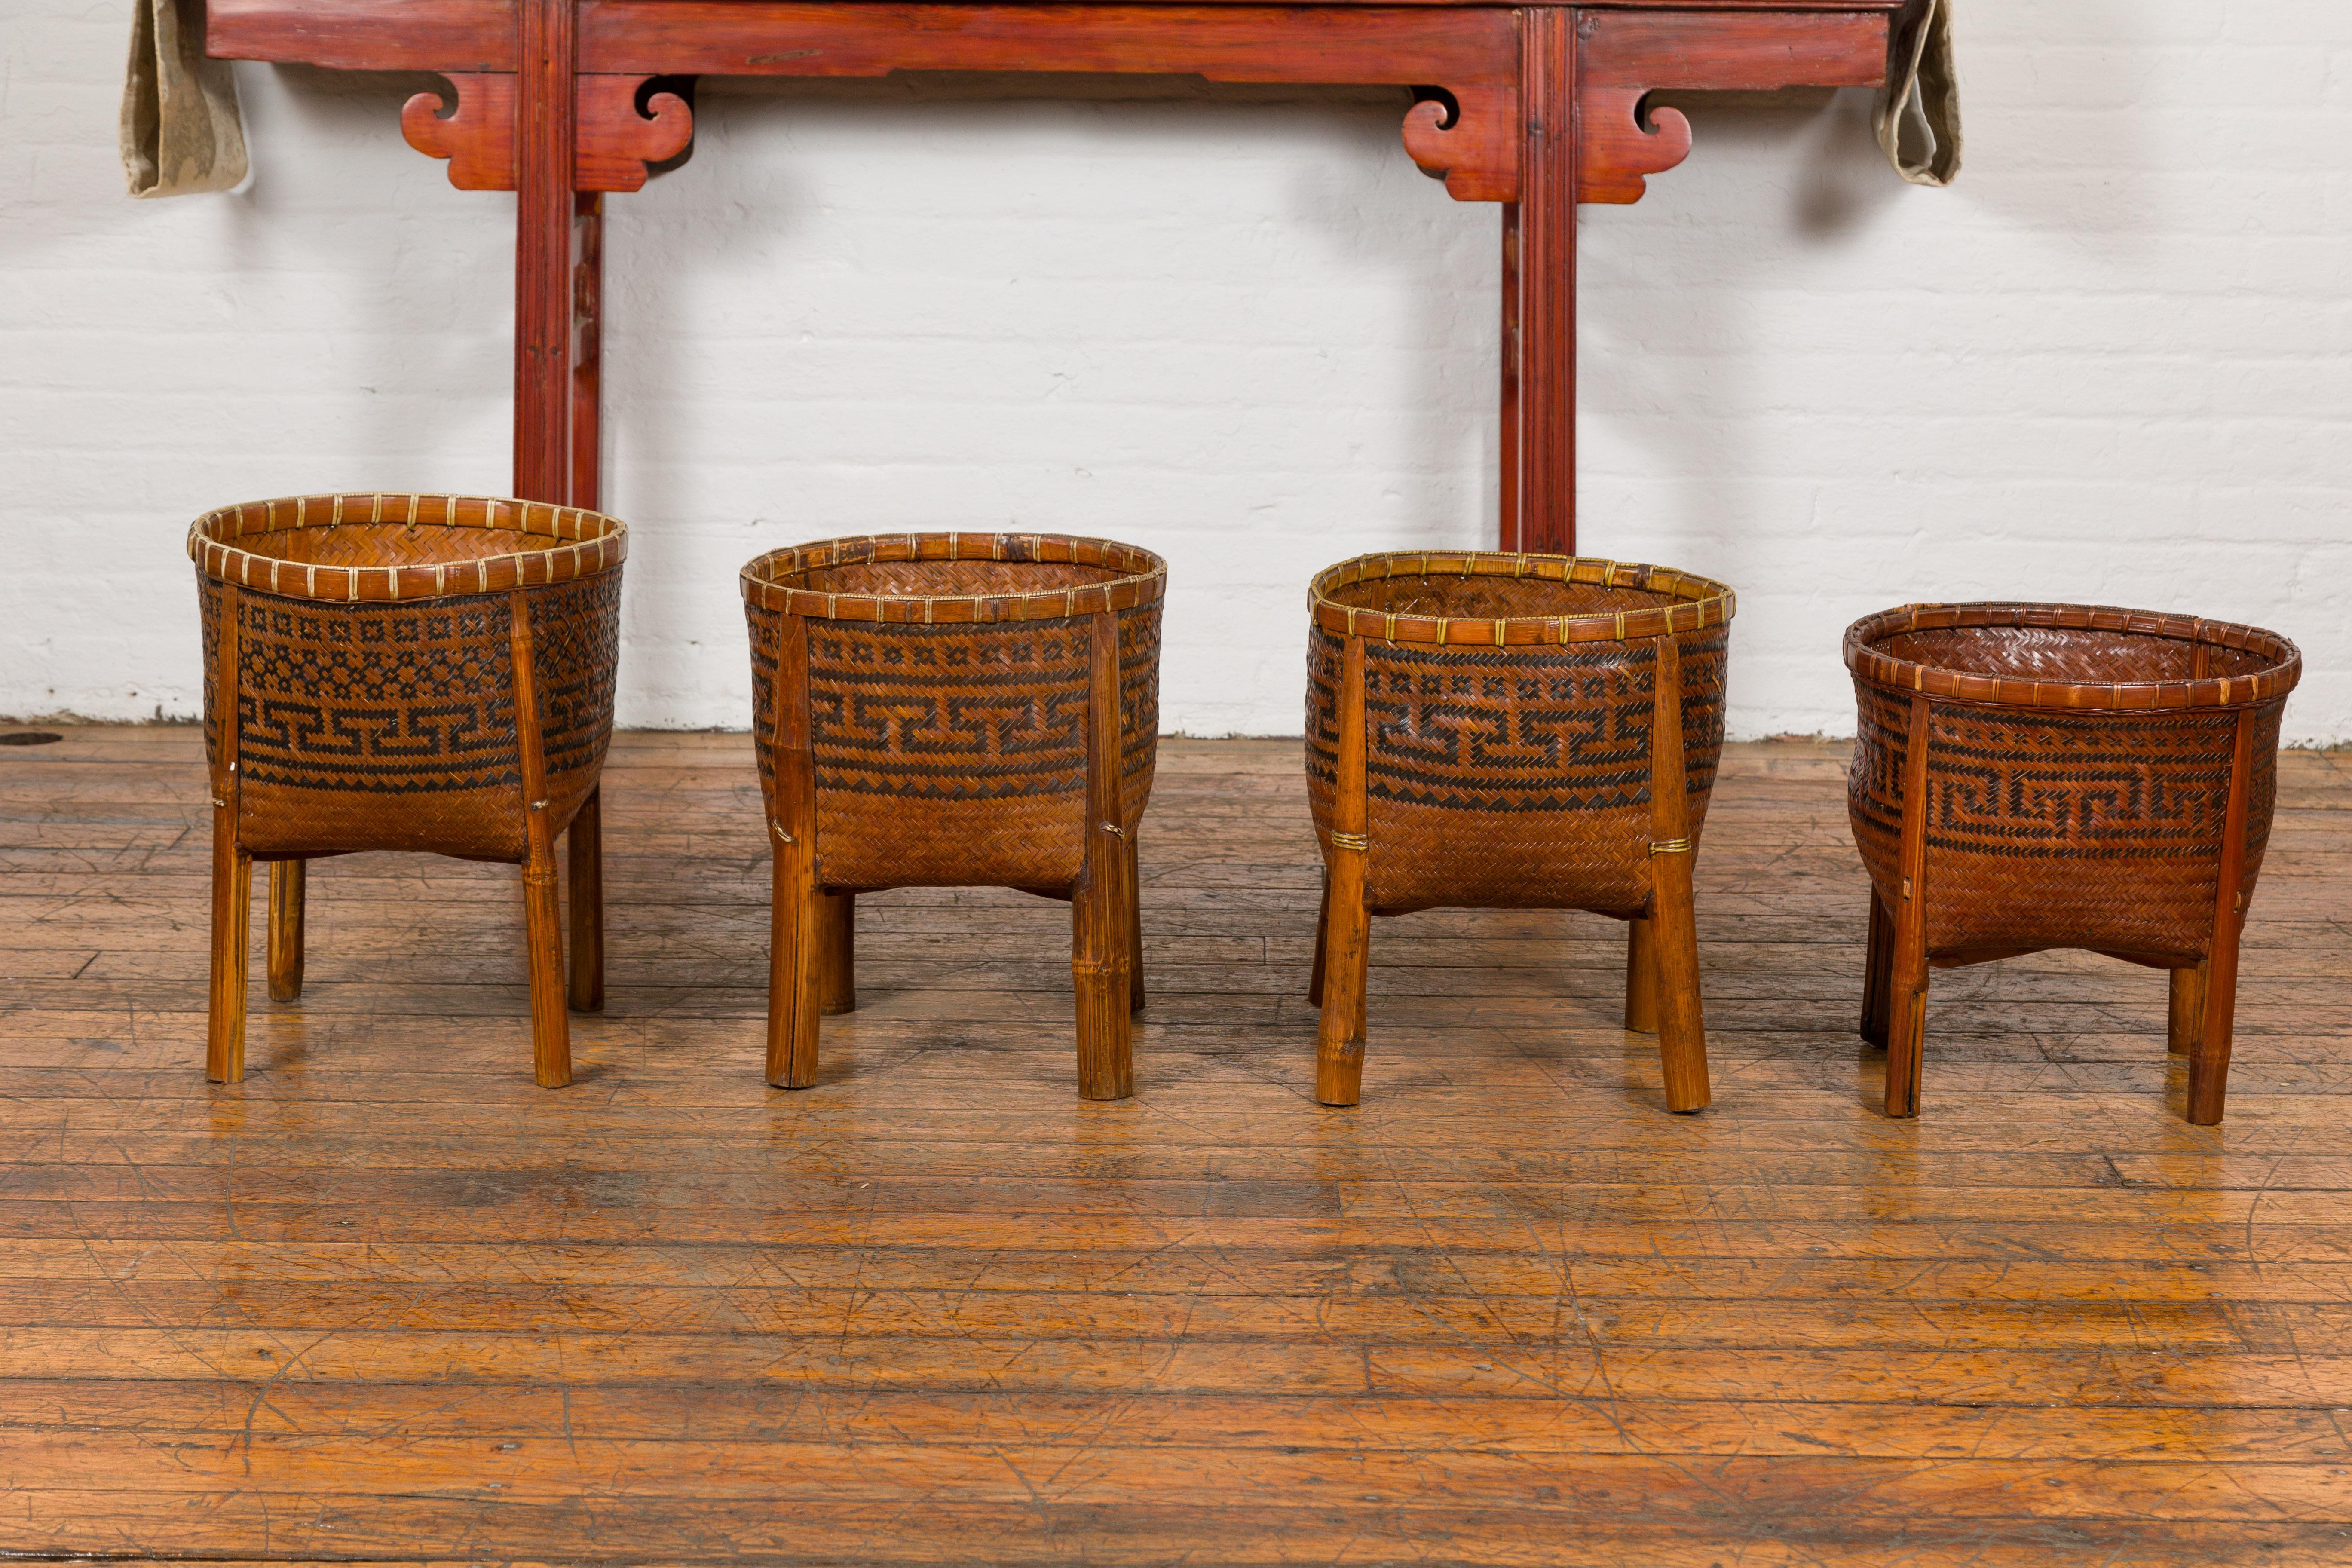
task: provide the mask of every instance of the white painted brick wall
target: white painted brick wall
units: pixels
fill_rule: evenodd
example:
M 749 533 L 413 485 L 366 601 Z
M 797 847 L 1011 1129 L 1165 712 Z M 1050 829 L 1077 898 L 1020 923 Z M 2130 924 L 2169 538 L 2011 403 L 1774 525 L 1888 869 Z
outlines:
M 706 82 L 693 163 L 614 206 L 609 238 L 609 507 L 633 522 L 621 718 L 631 724 L 740 726 L 749 698 L 734 570 L 768 545 L 868 529 L 1015 526 L 1107 533 L 1160 550 L 1173 564 L 1163 679 L 1167 723 L 1197 733 L 1297 731 L 1307 575 L 1356 550 L 1484 542 L 1493 507 L 1496 209 L 1454 205 L 1406 162 L 1383 94 L 1080 83 L 1080 100 L 940 79 L 773 89 Z M 1589 209 L 1584 223 L 1584 545 L 1723 576 L 1742 590 L 1732 689 L 1736 734 L 1852 730 L 1836 635 L 1855 615 L 1913 598 L 2047 595 L 2256 620 L 2297 638 L 2310 667 L 2286 729 L 2299 742 L 2352 741 L 2352 14 L 2315 0 L 1969 1 L 1960 20 L 1970 164 L 1953 192 L 1911 190 L 1877 163 L 1857 94 L 1796 106 L 1697 109 L 1696 153 L 1634 209 Z M 242 194 L 142 205 L 121 196 L 113 132 L 126 7 L 0 2 L 0 713 L 189 714 L 198 701 L 194 600 L 180 534 L 208 505 L 313 488 L 505 488 L 511 201 L 458 192 L 398 137 L 397 106 L 418 81 L 240 66 L 257 174 Z

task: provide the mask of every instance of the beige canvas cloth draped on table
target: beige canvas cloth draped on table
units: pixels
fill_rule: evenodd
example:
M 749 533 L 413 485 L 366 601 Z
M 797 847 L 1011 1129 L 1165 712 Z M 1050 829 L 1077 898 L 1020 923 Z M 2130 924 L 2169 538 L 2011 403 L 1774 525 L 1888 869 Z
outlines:
M 244 178 L 248 163 L 233 79 L 227 64 L 203 55 L 204 0 L 133 0 L 132 36 L 121 122 L 121 144 L 131 195 L 163 196 L 229 189 Z M 1939 186 L 1948 184 L 1960 169 L 1961 131 L 1951 36 L 1951 0 L 1915 0 L 1897 21 L 1875 120 L 1880 142 L 1895 169 L 1912 183 Z
M 1959 173 L 1962 155 L 1961 122 L 1951 31 L 1951 0 L 1916 0 L 1899 19 L 1894 32 L 1886 83 L 1881 91 L 1875 119 L 1880 143 L 1893 167 L 1908 182 L 1935 186 L 1948 185 Z
M 239 184 L 247 171 L 247 156 L 233 77 L 227 62 L 207 59 L 203 53 L 205 0 L 135 0 L 129 60 L 120 122 L 121 149 L 131 196 L 149 197 L 226 190 Z

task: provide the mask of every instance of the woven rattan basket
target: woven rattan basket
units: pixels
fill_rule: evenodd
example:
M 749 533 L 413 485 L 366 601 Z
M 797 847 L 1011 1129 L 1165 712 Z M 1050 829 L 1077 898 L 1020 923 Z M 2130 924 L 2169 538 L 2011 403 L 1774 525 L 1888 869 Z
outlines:
M 1629 921 L 1627 1026 L 1660 1032 L 1668 1105 L 1695 1111 L 1708 1100 L 1689 873 L 1719 757 L 1732 593 L 1717 583 L 1659 567 L 1557 556 L 1465 552 L 1367 555 L 1325 570 L 1311 586 L 1306 759 L 1310 801 L 1328 869 L 1312 990 L 1322 1009 L 1317 1096 L 1327 1104 L 1355 1104 L 1360 1090 L 1368 917 L 1438 906 L 1584 909 Z
M 572 1003 L 586 1008 L 602 1005 L 598 784 L 612 722 L 625 527 L 594 512 L 498 499 L 358 493 L 293 498 L 222 509 L 197 520 L 187 539 L 198 573 L 205 668 L 205 731 L 215 805 L 213 964 L 208 1073 L 221 1082 L 242 1079 L 247 891 L 252 859 L 271 862 L 269 969 L 272 997 L 289 1001 L 299 992 L 305 860 L 362 850 L 412 850 L 524 865 L 536 1075 L 543 1085 L 570 1081 L 552 836 L 568 828 L 574 877 Z
M 896 886 L 1005 886 L 1074 901 L 1080 1093 L 1099 1100 L 1131 1094 L 1129 1014 L 1143 999 L 1135 875 L 1135 834 L 1149 796 L 1156 752 L 1159 636 L 1165 563 L 1148 552 L 1098 540 L 1029 534 L 913 533 L 834 540 L 761 555 L 741 573 L 753 667 L 755 738 L 775 864 L 768 1077 L 782 1087 L 815 1082 L 818 1015 L 852 1007 L 854 895 Z
M 2081 948 L 2172 972 L 2170 1049 L 2189 1058 L 2189 1121 L 2211 1124 L 2223 1114 L 2240 934 L 2265 849 L 2275 796 L 2275 756 L 2284 700 L 2300 677 L 2300 655 L 2285 638 L 2251 626 L 2108 608 L 2030 603 L 1909 606 L 1864 618 L 1847 630 L 1843 654 L 1855 680 L 1860 722 L 1849 786 L 1851 819 L 1874 889 L 1863 1035 L 1887 1047 L 1887 1113 L 1916 1114 L 1927 971 L 2056 948 Z

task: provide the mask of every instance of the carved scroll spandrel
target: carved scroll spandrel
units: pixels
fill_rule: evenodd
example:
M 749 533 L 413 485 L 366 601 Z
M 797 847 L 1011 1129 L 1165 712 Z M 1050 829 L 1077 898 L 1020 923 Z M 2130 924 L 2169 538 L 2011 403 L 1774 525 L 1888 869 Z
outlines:
M 1643 115 L 1643 89 L 1586 86 L 1579 99 L 1578 199 L 1588 204 L 1628 205 L 1639 202 L 1646 192 L 1645 176 L 1673 169 L 1685 160 L 1692 149 L 1692 132 L 1687 119 L 1677 110 L 1660 106 Z
M 1444 180 L 1454 200 L 1467 202 L 1507 202 L 1517 199 L 1522 134 L 1517 84 L 1463 86 L 1416 100 L 1405 118 L 1402 134 L 1408 155 L 1424 171 Z
M 585 74 L 576 78 L 577 120 L 574 189 L 583 193 L 636 191 L 646 183 L 648 164 L 665 162 L 685 151 L 694 133 L 690 106 L 674 93 L 655 92 L 641 113 L 635 100 L 650 77 Z M 455 99 L 454 109 L 440 92 L 418 92 L 403 108 L 404 138 L 419 153 L 448 161 L 451 184 L 467 191 L 510 191 L 516 187 L 514 145 L 515 76 L 505 73 L 448 75 Z

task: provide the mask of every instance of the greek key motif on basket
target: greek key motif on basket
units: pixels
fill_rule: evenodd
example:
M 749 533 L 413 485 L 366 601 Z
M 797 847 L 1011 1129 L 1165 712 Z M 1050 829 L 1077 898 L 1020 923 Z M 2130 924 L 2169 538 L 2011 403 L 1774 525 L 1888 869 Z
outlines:
M 1083 792 L 1091 629 L 1082 621 L 1019 623 L 1013 636 L 1005 626 L 812 622 L 807 626 L 811 735 L 820 788 L 923 798 L 977 799 Z
M 2062 845 L 2068 853 L 2108 858 L 2211 858 L 2219 849 L 2227 806 L 2235 715 L 2223 712 L 2153 717 L 2000 714 L 1938 705 L 1931 719 L 1928 838 L 1930 847 L 1984 854 L 2045 855 Z
M 1624 648 L 1538 656 L 1378 647 L 1366 650 L 1366 788 L 1371 796 L 1428 805 L 1491 811 L 1589 809 L 1639 804 L 1648 799 L 1652 685 L 1650 658 L 1627 659 Z
M 1121 731 L 1123 739 L 1121 780 L 1130 780 L 1153 769 L 1158 725 L 1158 682 L 1160 634 L 1160 606 L 1156 604 L 1124 612 L 1119 616 Z
M 1556 653 L 1414 649 L 1374 643 L 1366 654 L 1367 791 L 1373 797 L 1436 807 L 1484 811 L 1601 810 L 1648 802 L 1654 660 L 1648 647 L 1612 644 Z M 1722 697 L 1727 635 L 1686 638 L 1684 649 L 1685 739 L 1690 793 L 1702 795 L 1712 784 L 1722 733 Z M 1307 721 L 1310 775 L 1326 787 L 1336 782 L 1339 639 L 1318 633 L 1312 658 Z
M 509 673 L 509 608 L 503 595 L 383 604 L 336 604 L 320 611 L 305 603 L 247 593 L 240 601 L 240 768 L 256 784 L 372 793 L 461 792 L 520 783 Z
M 1858 731 L 1849 773 L 1849 804 L 1856 830 L 1891 847 L 1899 841 L 1902 826 L 1905 773 L 1908 734 L 1908 703 L 1874 687 L 1857 683 Z

